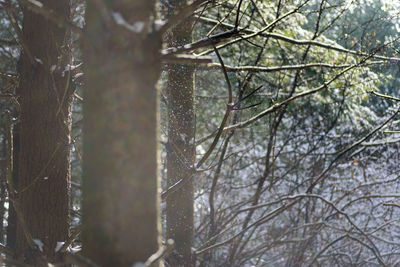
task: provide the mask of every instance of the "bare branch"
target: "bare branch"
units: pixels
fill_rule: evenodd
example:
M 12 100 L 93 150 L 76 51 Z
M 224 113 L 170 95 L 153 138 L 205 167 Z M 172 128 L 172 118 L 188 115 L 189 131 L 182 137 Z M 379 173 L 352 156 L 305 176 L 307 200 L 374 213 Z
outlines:
M 206 153 L 205 153 L 196 166 L 198 168 L 200 168 L 202 164 L 206 161 L 211 154 L 217 144 L 227 122 L 230 114 L 234 106 L 232 102 L 233 97 L 232 96 L 232 90 L 228 75 L 227 74 L 223 61 L 217 49 L 213 43 L 213 45 L 214 49 L 217 56 L 220 61 L 224 74 L 227 83 L 228 91 L 228 102 L 226 108 L 225 114 L 217 132 L 213 141 Z
M 248 34 L 247 36 L 243 36 L 244 39 L 249 38 L 256 36 L 261 36 L 267 38 L 271 38 L 287 42 L 296 45 L 310 45 L 328 49 L 328 50 L 332 50 L 362 57 L 368 56 L 371 54 L 365 52 L 357 51 L 344 48 L 338 45 L 334 45 L 321 42 L 320 41 L 310 40 L 295 39 L 278 33 L 267 32 L 262 30 L 239 29 L 239 31 Z M 374 55 L 373 58 L 396 62 L 400 61 L 400 58 L 394 57 L 387 57 L 378 55 Z M 204 17 L 199 17 L 199 20 L 208 23 L 216 24 L 220 22 L 213 19 Z M 220 24 L 229 29 L 234 29 L 234 25 L 226 23 L 222 23 Z M 234 42 L 241 41 L 238 39 L 230 42 L 224 45 L 228 45 Z M 207 51 L 200 54 L 201 55 L 207 54 L 212 51 Z
M 245 71 L 258 73 L 256 72 L 272 72 L 288 70 L 299 70 L 316 67 L 322 68 L 341 69 L 350 67 L 355 65 L 360 66 L 362 65 L 358 64 L 342 64 L 338 65 L 326 63 L 308 63 L 306 64 L 291 65 L 275 66 L 270 67 L 260 66 L 233 66 L 225 65 L 226 71 L 233 72 L 238 72 Z M 222 68 L 221 64 L 215 63 L 210 63 L 202 68 Z M 372 65 L 385 64 L 385 61 L 375 61 L 371 62 L 366 62 L 361 66 Z
M 373 95 L 386 99 L 387 99 L 395 101 L 400 101 L 400 98 L 399 98 L 392 96 L 387 95 L 379 93 L 380 92 L 371 91 L 370 93 Z
M 212 64 L 212 58 L 210 57 L 181 54 L 175 54 L 177 55 L 167 56 L 163 56 L 161 57 L 162 61 L 166 63 L 177 64 L 186 64 L 190 65 L 199 64 Z
M 174 246 L 174 242 L 172 239 L 168 239 L 165 246 L 161 246 L 159 250 L 154 254 L 149 257 L 145 263 L 145 266 L 148 267 L 155 267 L 160 265 L 157 265 L 160 261 L 168 256 L 173 250 Z
M 400 111 L 400 105 L 397 110 L 393 114 L 380 125 L 378 126 L 366 135 L 366 136 L 355 142 L 348 147 L 341 151 L 325 170 L 316 178 L 308 188 L 306 192 L 311 193 L 315 186 L 324 179 L 325 175 L 331 170 L 334 165 L 335 162 L 337 161 L 344 155 L 349 151 L 360 145 L 373 135 L 394 118 Z
M 182 21 L 186 18 L 192 15 L 194 11 L 195 11 L 202 5 L 209 2 L 213 2 L 215 0 L 196 0 L 191 4 L 181 8 L 180 10 L 170 17 L 168 21 L 160 28 L 159 32 L 160 34 L 164 34 L 168 30 Z
M 291 102 L 299 98 L 302 98 L 306 96 L 314 94 L 327 88 L 333 82 L 351 69 L 355 68 L 358 64 L 356 65 L 352 65 L 339 73 L 327 82 L 313 89 L 305 91 L 288 98 L 281 102 L 277 103 L 273 105 L 256 115 L 245 121 L 226 127 L 223 130 L 224 132 L 234 130 L 232 129 L 244 128 L 252 123 L 265 116 L 285 106 Z M 201 139 L 197 143 L 197 145 L 202 143 L 215 135 L 217 133 L 214 133 Z

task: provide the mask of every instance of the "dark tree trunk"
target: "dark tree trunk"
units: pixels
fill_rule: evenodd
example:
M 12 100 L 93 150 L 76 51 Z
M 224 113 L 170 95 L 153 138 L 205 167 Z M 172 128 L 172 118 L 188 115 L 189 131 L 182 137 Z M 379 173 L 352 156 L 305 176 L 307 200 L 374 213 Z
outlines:
M 57 242 L 67 241 L 69 229 L 70 150 L 70 135 L 72 92 L 70 88 L 70 82 L 69 72 L 65 70 L 70 61 L 69 33 L 67 29 L 61 27 L 26 8 L 23 11 L 23 38 L 21 42 L 25 44 L 19 71 L 20 81 L 18 92 L 21 112 L 20 116 L 19 161 L 18 168 L 17 203 L 21 212 L 18 216 L 16 247 L 17 258 L 33 265 L 43 265 L 42 256 L 39 264 L 38 254 L 32 247 L 20 222 L 25 222 L 28 231 L 36 243 L 43 243 L 42 251 L 46 261 L 58 261 L 55 250 Z M 46 0 L 42 2 L 45 8 L 53 10 L 57 15 L 69 20 L 70 6 L 69 0 Z
M 160 57 L 161 39 L 151 29 L 155 1 L 146 0 L 128 1 L 107 1 L 108 14 L 112 14 L 115 20 L 109 20 L 102 9 L 95 5 L 95 1 L 89 1 L 86 10 L 86 29 L 84 49 L 86 87 L 84 93 L 84 116 L 83 203 L 83 224 L 82 239 L 84 255 L 102 266 L 131 266 L 136 262 L 143 262 L 158 250 L 160 240 L 159 231 L 160 226 L 159 221 L 158 136 L 158 96 L 156 85 L 161 70 Z M 123 21 L 131 25 L 134 30 L 130 31 L 123 25 Z
M 166 237 L 175 240 L 175 252 L 170 255 L 168 262 L 173 266 L 184 266 L 188 267 L 193 266 L 193 262 L 191 248 L 193 245 L 193 179 L 190 179 L 194 162 L 195 148 L 194 144 L 195 132 L 194 105 L 194 98 L 193 94 L 194 86 L 194 68 L 189 65 L 170 64 L 168 69 L 167 78 L 168 122 L 168 140 L 167 161 L 167 185 L 171 186 L 182 179 L 188 179 L 184 186 L 166 199 Z M 192 24 L 190 19 L 178 25 L 171 32 L 169 38 L 169 46 L 174 47 L 192 42 Z M 180 6 L 185 4 L 187 0 L 175 0 L 170 2 L 174 6 Z

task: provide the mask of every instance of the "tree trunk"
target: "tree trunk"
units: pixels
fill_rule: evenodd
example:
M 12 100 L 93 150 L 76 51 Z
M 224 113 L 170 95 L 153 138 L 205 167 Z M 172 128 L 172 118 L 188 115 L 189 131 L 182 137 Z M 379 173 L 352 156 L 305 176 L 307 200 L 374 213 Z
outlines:
M 38 253 L 26 237 L 27 232 L 22 227 L 24 221 L 30 235 L 37 244 L 43 243 L 43 247 L 38 246 L 43 252 L 46 261 L 52 261 L 60 260 L 56 255 L 55 250 L 57 242 L 67 241 L 69 225 L 70 151 L 70 133 L 72 93 L 69 87 L 69 72 L 65 68 L 70 59 L 69 35 L 68 30 L 60 27 L 28 9 L 23 9 L 23 40 L 19 40 L 25 44 L 19 71 L 20 79 L 20 84 L 18 89 L 21 112 L 20 116 L 19 161 L 18 168 L 17 203 L 21 212 L 18 216 L 16 247 L 17 258 L 33 265 L 43 265 L 43 257 L 37 257 Z M 69 20 L 70 4 L 69 0 L 46 0 L 42 2 L 45 8 L 53 10 L 57 15 Z
M 195 128 L 194 109 L 194 98 L 193 94 L 194 86 L 194 68 L 189 65 L 170 64 L 168 68 L 167 79 L 168 121 L 168 139 L 167 162 L 167 183 L 168 187 L 173 185 L 181 179 L 188 179 L 192 172 L 191 168 L 194 163 L 195 150 L 194 141 Z M 171 266 L 184 266 L 188 267 L 193 266 L 193 262 L 191 248 L 193 245 L 193 207 L 194 203 L 193 190 L 193 180 L 189 179 L 181 189 L 168 197 L 166 200 L 166 238 L 175 240 L 175 252 L 170 255 L 168 261 Z M 169 47 L 175 47 L 192 42 L 192 24 L 189 19 L 173 28 L 169 37 Z M 180 6 L 186 3 L 186 0 L 175 0 L 170 2 L 174 6 Z
M 9 205 L 8 209 L 7 234 L 7 245 L 11 250 L 15 250 L 16 239 L 17 223 L 17 216 L 11 198 L 8 203 Z M 12 148 L 13 153 L 12 158 L 13 163 L 12 178 L 14 185 L 18 184 L 18 167 L 20 134 L 19 133 L 19 123 L 16 123 L 13 128 L 13 145 L 12 143 L 13 149 Z M 10 192 L 8 192 L 9 197 L 12 198 Z
M 5 239 L 7 236 L 7 232 L 8 226 L 7 229 L 4 225 L 4 222 L 6 217 L 5 214 L 6 212 L 5 207 L 5 203 L 7 203 L 7 192 L 6 188 L 7 186 L 7 182 L 6 177 L 7 179 L 8 163 L 8 153 L 7 134 L 2 135 L 1 154 L 2 157 L 0 167 L 1 165 L 0 175 L 1 173 L 0 181 L 1 185 L 0 190 L 0 194 L 1 200 L 0 205 L 0 217 L 2 221 L 1 220 L 0 227 L 1 225 L 0 234 L 0 241 L 3 245 L 4 244 L 6 240 Z M 4 128 L 3 132 L 6 132 L 7 128 L 7 127 L 3 126 Z
M 113 18 L 106 17 L 104 9 L 100 8 L 92 1 L 87 2 L 86 17 L 86 30 L 84 46 L 85 71 L 84 112 L 83 207 L 83 222 L 82 241 L 84 255 L 101 266 L 130 266 L 137 262 L 145 262 L 147 258 L 158 250 L 160 238 L 158 159 L 158 94 L 156 86 L 161 70 L 160 58 L 161 40 L 151 27 L 155 1 L 146 0 L 128 1 L 107 1 L 107 14 L 112 14 Z

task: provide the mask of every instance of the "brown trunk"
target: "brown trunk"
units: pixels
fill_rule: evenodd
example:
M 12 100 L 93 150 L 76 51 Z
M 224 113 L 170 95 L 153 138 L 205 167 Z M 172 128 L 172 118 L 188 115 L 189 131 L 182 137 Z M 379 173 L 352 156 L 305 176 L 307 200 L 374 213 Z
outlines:
M 192 173 L 192 169 L 194 162 L 194 137 L 195 131 L 194 108 L 194 99 L 193 95 L 194 85 L 194 68 L 189 65 L 171 65 L 168 67 L 167 80 L 168 118 L 168 139 L 167 162 L 167 185 L 171 186 L 182 179 L 188 179 Z M 193 192 L 193 180 L 189 179 L 181 189 L 168 197 L 166 200 L 166 238 L 175 240 L 175 252 L 170 255 L 168 261 L 171 266 L 193 266 L 193 262 L 191 250 L 193 243 L 193 205 L 194 201 Z M 169 39 L 169 46 L 174 47 L 192 42 L 192 24 L 189 19 L 174 28 L 171 32 Z M 170 2 L 175 6 L 184 5 L 186 1 L 178 0 Z
M 23 9 L 23 37 L 24 47 L 29 49 L 23 51 L 20 72 L 19 99 L 21 112 L 20 116 L 19 161 L 18 171 L 17 200 L 22 216 L 18 216 L 16 247 L 16 254 L 19 259 L 35 265 L 41 265 L 38 260 L 37 254 L 27 240 L 26 233 L 20 223 L 25 222 L 28 232 L 37 243 L 43 243 L 43 254 L 48 262 L 59 260 L 55 252 L 57 242 L 65 241 L 68 237 L 69 225 L 70 149 L 71 97 L 72 92 L 69 86 L 69 74 L 65 69 L 69 59 L 69 35 L 66 29 L 60 27 L 28 9 Z M 68 19 L 70 6 L 69 0 L 46 0 L 42 2 L 45 8 L 53 10 L 58 16 L 62 16 Z
M 150 35 L 146 33 L 151 22 L 155 1 L 146 0 L 128 1 L 108 1 L 107 14 L 111 14 L 114 18 L 107 18 L 104 11 L 92 1 L 87 2 L 86 17 L 86 30 L 84 50 L 85 67 L 84 114 L 83 207 L 83 228 L 82 235 L 83 251 L 85 256 L 102 266 L 130 266 L 137 262 L 145 262 L 147 258 L 158 250 L 160 240 L 159 233 L 158 152 L 158 96 L 156 85 L 161 69 L 159 54 L 161 40 L 156 34 Z M 127 24 L 133 25 L 134 31 L 127 30 Z

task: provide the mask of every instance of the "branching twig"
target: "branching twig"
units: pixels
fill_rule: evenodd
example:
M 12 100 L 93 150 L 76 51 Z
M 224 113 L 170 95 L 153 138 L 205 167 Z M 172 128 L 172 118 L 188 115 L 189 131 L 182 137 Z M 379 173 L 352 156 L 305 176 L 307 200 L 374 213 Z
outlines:
M 273 105 L 256 115 L 252 117 L 245 121 L 223 128 L 223 132 L 229 131 L 240 128 L 244 128 L 252 123 L 269 114 L 276 111 L 285 106 L 291 102 L 299 98 L 302 98 L 306 96 L 314 94 L 328 87 L 332 83 L 344 74 L 359 65 L 352 65 L 342 71 L 327 82 L 313 89 L 308 90 L 288 98 L 281 102 L 277 103 Z M 212 133 L 212 134 L 201 139 L 197 143 L 197 145 L 202 143 L 212 137 L 216 135 L 216 133 Z
M 172 239 L 168 239 L 165 246 L 161 246 L 159 250 L 154 254 L 149 257 L 145 263 L 145 266 L 148 267 L 154 267 L 159 266 L 158 263 L 169 255 L 173 250 L 174 246 L 174 242 Z
M 378 126 L 361 139 L 355 142 L 348 147 L 341 151 L 336 157 L 329 165 L 312 183 L 308 188 L 306 192 L 311 193 L 315 186 L 324 179 L 325 175 L 333 168 L 335 162 L 336 162 L 344 155 L 349 151 L 360 145 L 378 131 L 395 117 L 400 111 L 400 106 L 399 106 L 395 113 L 387 119 L 380 125 Z
M 68 239 L 59 250 L 59 252 L 66 252 L 68 248 L 73 242 L 81 232 L 81 226 L 77 226 L 69 237 Z

